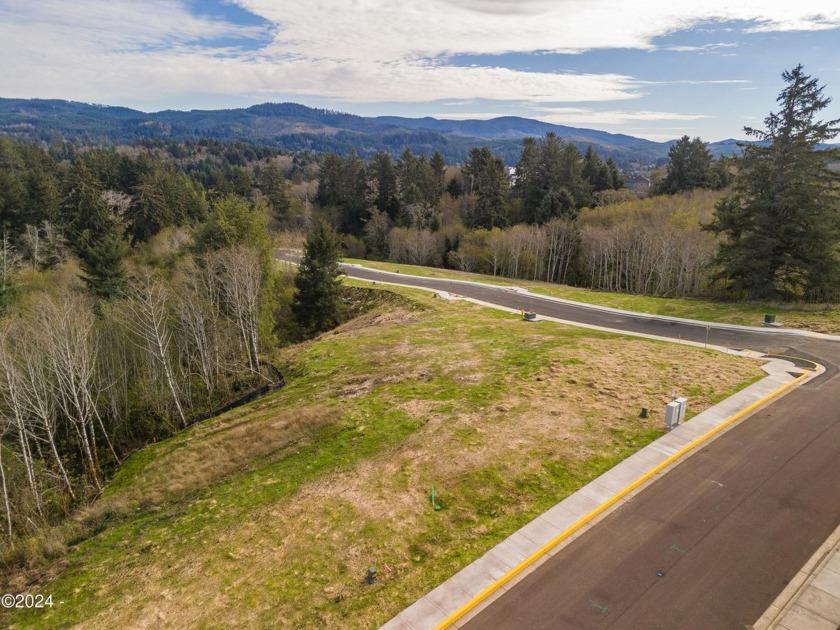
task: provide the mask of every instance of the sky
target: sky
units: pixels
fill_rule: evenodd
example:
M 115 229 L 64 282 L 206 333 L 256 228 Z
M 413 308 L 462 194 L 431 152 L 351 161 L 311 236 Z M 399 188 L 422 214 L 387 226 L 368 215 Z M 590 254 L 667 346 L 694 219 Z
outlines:
M 511 115 L 659 140 L 697 135 L 706 141 L 745 137 L 744 126 L 763 128 L 763 119 L 776 108 L 775 99 L 783 87 L 782 72 L 801 63 L 835 100 L 821 118 L 840 118 L 840 3 L 836 0 L 636 0 L 157 0 L 0 0 L 0 98 L 53 98 L 129 107 L 145 111 L 232 108 L 267 102 L 294 102 L 367 116 L 386 115 L 464 119 Z

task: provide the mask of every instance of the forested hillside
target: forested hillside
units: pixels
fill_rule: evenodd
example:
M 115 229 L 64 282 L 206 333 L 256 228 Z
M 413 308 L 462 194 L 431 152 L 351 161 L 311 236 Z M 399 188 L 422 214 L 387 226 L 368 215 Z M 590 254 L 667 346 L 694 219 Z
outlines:
M 522 138 L 552 132 L 583 149 L 591 143 L 603 154 L 624 163 L 638 162 L 648 164 L 664 160 L 670 145 L 619 134 L 555 125 L 527 119 L 507 117 L 490 120 L 461 121 L 388 117 L 368 118 L 289 103 L 268 103 L 243 109 L 207 111 L 167 111 L 147 113 L 129 109 L 56 100 L 0 99 L 0 133 L 23 140 L 51 143 L 66 141 L 89 144 L 130 144 L 144 140 L 183 142 L 213 139 L 225 142 L 243 141 L 255 145 L 266 145 L 289 151 L 331 152 L 346 156 L 351 150 L 366 158 L 383 149 L 395 157 L 406 147 L 419 154 L 431 154 L 438 150 L 451 164 L 463 161 L 472 147 L 485 143 L 511 166 L 516 162 Z M 738 147 L 729 146 L 722 149 L 729 154 Z

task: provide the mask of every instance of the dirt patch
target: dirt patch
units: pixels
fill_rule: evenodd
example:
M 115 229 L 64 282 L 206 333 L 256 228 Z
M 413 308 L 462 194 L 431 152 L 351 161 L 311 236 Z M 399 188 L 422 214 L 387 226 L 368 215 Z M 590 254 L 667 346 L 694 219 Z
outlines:
M 418 399 L 414 399 L 403 403 L 398 404 L 397 408 L 415 417 L 427 417 L 433 414 L 440 405 L 440 403 L 436 401 L 431 401 Z
M 471 373 L 469 374 L 457 374 L 455 377 L 455 381 L 459 383 L 466 384 L 474 384 L 482 382 L 486 376 L 482 373 Z
M 344 334 L 359 331 L 365 331 L 369 334 L 375 333 L 376 328 L 398 324 L 406 325 L 417 321 L 422 317 L 421 313 L 404 308 L 396 308 L 392 310 L 370 312 L 355 318 L 339 326 L 334 330 L 323 334 Z
M 373 378 L 358 378 L 342 387 L 341 392 L 342 398 L 352 398 L 368 394 L 377 386 L 385 384 L 394 384 L 409 381 L 429 381 L 432 377 L 431 372 L 427 370 L 422 369 L 416 372 L 401 374 L 391 374 Z

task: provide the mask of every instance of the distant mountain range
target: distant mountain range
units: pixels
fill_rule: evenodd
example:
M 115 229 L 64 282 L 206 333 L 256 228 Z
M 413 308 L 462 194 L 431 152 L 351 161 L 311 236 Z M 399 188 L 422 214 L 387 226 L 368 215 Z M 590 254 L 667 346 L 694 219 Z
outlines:
M 472 147 L 487 145 L 510 165 L 515 164 L 519 156 L 522 137 L 540 137 L 551 131 L 567 141 L 575 143 L 583 152 L 589 144 L 604 158 L 610 157 L 623 164 L 634 162 L 642 164 L 665 163 L 672 142 L 655 142 L 627 135 L 551 124 L 531 119 L 510 116 L 484 120 L 446 120 L 431 118 L 407 118 L 392 116 L 364 117 L 289 103 L 267 103 L 242 109 L 142 112 L 128 108 L 96 105 L 61 100 L 17 99 L 0 99 L 0 133 L 24 140 L 50 143 L 64 140 L 88 144 L 129 144 L 139 140 L 186 141 L 210 138 L 225 142 L 240 141 L 248 143 L 274 146 L 291 151 L 306 150 L 344 154 L 354 149 L 361 157 L 368 157 L 380 149 L 396 155 L 408 147 L 417 154 L 430 154 L 437 150 L 451 163 L 462 161 Z M 736 140 L 725 140 L 708 145 L 714 155 L 739 153 Z

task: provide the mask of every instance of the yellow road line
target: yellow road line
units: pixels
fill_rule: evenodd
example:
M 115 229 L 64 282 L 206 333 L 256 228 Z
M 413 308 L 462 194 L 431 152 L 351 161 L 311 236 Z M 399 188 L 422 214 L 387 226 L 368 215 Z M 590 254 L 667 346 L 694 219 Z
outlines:
M 572 525 L 494 582 L 436 626 L 436 630 L 444 630 L 463 617 L 486 599 L 552 549 L 572 535 L 583 526 L 684 455 L 714 435 L 759 407 L 804 380 L 810 375 L 809 371 L 743 409 L 703 435 L 695 439 L 620 491 Z

